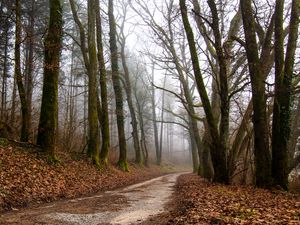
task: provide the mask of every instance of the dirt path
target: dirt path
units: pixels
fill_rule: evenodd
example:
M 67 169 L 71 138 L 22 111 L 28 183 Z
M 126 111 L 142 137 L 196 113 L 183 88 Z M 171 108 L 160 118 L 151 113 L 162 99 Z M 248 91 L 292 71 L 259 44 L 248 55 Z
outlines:
M 83 225 L 120 224 L 124 225 L 129 224 L 137 224 L 145 220 L 150 216 L 157 214 L 163 211 L 164 207 L 173 191 L 174 186 L 177 178 L 180 174 L 178 173 L 163 176 L 124 188 L 98 194 L 93 196 L 62 201 L 47 204 L 34 208 L 21 210 L 17 212 L 11 212 L 0 216 L 0 224 L 20 224 L 24 225 L 35 224 L 49 224 L 62 225 L 77 224 Z

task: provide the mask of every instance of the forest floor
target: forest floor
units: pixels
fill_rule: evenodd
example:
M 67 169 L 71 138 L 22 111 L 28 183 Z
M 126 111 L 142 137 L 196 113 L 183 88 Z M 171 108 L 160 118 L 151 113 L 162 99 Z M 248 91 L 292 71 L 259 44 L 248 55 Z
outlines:
M 103 171 L 97 170 L 86 158 L 84 154 L 57 153 L 60 160 L 59 164 L 51 164 L 34 146 L 15 144 L 0 139 L 0 181 L 0 204 L 2 212 L 0 216 L 0 224 L 90 224 L 132 224 L 149 225 L 226 224 L 300 224 L 300 196 L 298 195 L 278 190 L 265 190 L 247 186 L 213 184 L 208 182 L 196 175 L 190 174 L 171 174 L 160 176 L 167 171 L 161 167 L 153 166 L 149 168 L 130 164 L 130 173 L 122 172 L 115 166 L 111 165 Z
M 140 224 L 145 225 L 178 225 L 199 224 L 203 225 L 210 224 L 218 224 L 222 225 L 233 224 L 279 224 L 300 225 L 300 196 L 295 194 L 284 192 L 277 190 L 269 190 L 259 189 L 252 187 L 215 184 L 208 182 L 196 175 L 190 174 L 186 174 L 181 176 L 177 179 L 176 188 L 172 199 L 166 207 L 168 210 L 151 218 Z
M 21 208 L 32 206 L 61 199 L 69 199 L 82 196 L 87 196 L 102 191 L 111 190 L 153 178 L 171 171 L 171 168 L 164 168 L 152 165 L 149 167 L 139 166 L 129 162 L 129 168 L 130 172 L 124 172 L 118 169 L 116 165 L 112 164 L 102 171 L 100 171 L 86 158 L 85 154 L 81 154 L 58 152 L 59 163 L 51 164 L 43 154 L 34 146 L 29 144 L 21 144 L 4 139 L 0 139 L 0 212 L 11 211 L 17 211 Z
M 11 212 L 7 212 L 0 216 L 0 224 L 11 225 L 39 225 L 43 224 L 52 225 L 109 225 L 124 225 L 139 224 L 151 215 L 155 215 L 164 211 L 164 206 L 169 200 L 173 191 L 176 180 L 180 173 L 174 173 L 165 175 L 136 184 L 110 191 L 100 192 L 91 196 L 57 201 L 46 204 L 42 204 L 36 207 L 30 207 Z

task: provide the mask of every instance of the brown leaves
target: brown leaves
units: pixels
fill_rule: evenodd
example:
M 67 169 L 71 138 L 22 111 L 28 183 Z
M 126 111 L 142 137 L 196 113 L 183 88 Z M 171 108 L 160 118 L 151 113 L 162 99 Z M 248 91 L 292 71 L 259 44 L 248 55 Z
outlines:
M 177 207 L 173 214 L 172 224 L 300 224 L 300 197 L 292 194 L 282 192 L 272 193 L 271 191 L 250 187 L 232 186 L 228 186 L 217 184 L 212 184 L 202 180 L 199 176 L 193 175 L 183 175 L 178 180 L 176 197 Z
M 75 160 L 69 155 L 65 153 L 59 154 L 60 164 L 56 165 L 49 164 L 43 155 L 31 152 L 27 149 L 9 147 L 0 149 L 0 210 L 9 210 L 14 207 L 25 206 L 29 203 L 33 203 L 49 201 L 64 197 L 70 198 L 93 193 L 98 191 L 111 189 L 133 183 L 138 181 L 147 179 L 156 175 L 161 174 L 161 172 L 157 167 L 149 169 L 138 167 L 138 168 L 133 165 L 130 168 L 131 173 L 125 173 L 112 166 L 104 172 L 100 172 L 87 160 Z

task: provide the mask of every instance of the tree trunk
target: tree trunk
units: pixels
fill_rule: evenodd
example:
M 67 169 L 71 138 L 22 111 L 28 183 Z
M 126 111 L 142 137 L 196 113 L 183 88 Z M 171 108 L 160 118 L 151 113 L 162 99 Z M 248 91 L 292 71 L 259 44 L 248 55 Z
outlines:
M 124 123 L 123 100 L 123 95 L 120 80 L 118 61 L 118 53 L 116 39 L 116 27 L 114 15 L 113 4 L 113 0 L 109 0 L 108 14 L 109 18 L 109 24 L 110 30 L 109 34 L 110 38 L 111 63 L 112 75 L 113 85 L 115 96 L 116 108 L 117 124 L 118 130 L 119 146 L 120 152 L 119 159 L 118 163 L 121 169 L 128 172 L 127 157 L 127 151 L 125 135 L 124 128 Z
M 298 35 L 299 15 L 300 10 L 299 8 L 300 0 L 293 0 L 292 5 L 289 31 L 289 35 L 285 61 L 284 60 L 284 41 L 283 20 L 284 0 L 276 0 L 275 17 L 275 88 L 275 92 L 273 113 L 272 146 L 272 176 L 276 184 L 280 185 L 283 189 L 287 190 L 288 186 L 288 176 L 289 172 L 288 157 L 288 141 L 290 137 L 290 127 L 292 87 L 293 70 L 294 66 L 294 59 Z
M 28 118 L 29 112 L 27 103 L 26 94 L 22 79 L 21 68 L 20 56 L 21 36 L 21 5 L 20 0 L 16 0 L 16 27 L 15 48 L 15 77 L 17 84 L 20 99 L 21 103 L 22 121 L 21 136 L 21 141 L 26 142 L 28 141 L 29 134 L 28 125 Z
M 251 81 L 253 101 L 253 107 L 254 113 L 253 117 L 254 133 L 254 150 L 256 170 L 256 185 L 259 187 L 267 187 L 271 185 L 271 158 L 269 150 L 268 135 L 268 123 L 266 113 L 266 103 L 265 86 L 263 73 L 260 67 L 260 63 L 258 55 L 258 48 L 256 40 L 255 23 L 254 17 L 252 11 L 251 0 L 241 0 L 240 2 L 241 6 L 243 23 L 246 43 L 246 53 L 248 61 L 249 70 Z
M 227 155 L 229 127 L 229 104 L 228 89 L 227 66 L 226 62 L 225 55 L 222 45 L 222 39 L 219 26 L 219 19 L 215 1 L 213 0 L 207 0 L 212 14 L 212 27 L 215 40 L 214 45 L 216 50 L 219 69 L 219 74 L 218 72 L 220 87 L 220 91 L 219 93 L 221 102 L 220 105 L 221 115 L 219 128 L 220 142 L 220 147 L 217 152 L 217 155 L 212 154 L 213 160 L 221 161 L 225 166 L 226 171 L 228 170 L 227 159 Z M 228 173 L 227 178 L 228 180 Z
M 28 56 L 26 59 L 26 71 L 25 82 L 26 96 L 28 112 L 28 119 L 27 117 L 28 123 L 28 130 L 29 140 L 31 137 L 31 132 L 32 134 L 31 127 L 32 117 L 31 113 L 32 105 L 33 83 L 33 79 L 34 51 L 34 31 L 35 21 L 34 17 L 35 7 L 35 1 L 32 1 L 30 18 L 29 25 L 29 36 L 27 44 Z
M 207 94 L 201 72 L 199 64 L 197 51 L 195 46 L 194 35 L 188 20 L 187 9 L 185 4 L 185 0 L 180 0 L 180 9 L 184 26 L 186 33 L 188 41 L 191 57 L 195 79 L 196 81 L 198 91 L 200 95 L 205 113 L 211 137 L 212 138 L 211 153 L 215 174 L 214 179 L 215 182 L 228 183 L 228 175 L 226 163 L 226 157 L 223 156 L 224 148 L 222 144 L 215 119 L 213 116 L 211 105 Z
M 132 98 L 132 92 L 131 83 L 129 75 L 129 71 L 127 65 L 125 53 L 125 39 L 124 35 L 122 35 L 121 42 L 121 53 L 122 65 L 124 70 L 125 86 L 125 90 L 127 97 L 127 101 L 131 118 L 132 132 L 134 146 L 135 152 L 135 160 L 137 164 L 142 164 L 141 149 L 140 150 L 139 139 L 138 127 L 135 110 Z M 123 30 L 120 31 L 123 32 Z
M 157 164 L 160 165 L 162 160 L 162 155 L 163 139 L 164 124 L 165 123 L 161 122 L 160 131 L 160 137 L 159 148 L 157 160 Z M 164 121 L 164 112 L 165 96 L 165 92 L 166 91 L 162 90 L 162 95 L 161 112 L 161 121 Z M 163 89 L 165 89 L 166 81 L 166 75 L 164 78 Z
M 37 144 L 42 146 L 52 159 L 55 160 L 54 154 L 56 139 L 57 122 L 58 110 L 58 85 L 59 67 L 61 47 L 62 31 L 63 22 L 62 21 L 62 8 L 60 0 L 49 0 L 50 8 L 50 16 L 49 21 L 48 32 L 45 40 L 44 61 L 44 74 L 43 89 L 41 111 L 40 115 L 40 119 L 38 131 Z
M 100 80 L 101 98 L 102 110 L 101 121 L 101 125 L 102 143 L 100 155 L 100 162 L 105 165 L 108 161 L 108 155 L 110 143 L 109 119 L 108 110 L 107 89 L 107 80 L 106 75 L 105 62 L 103 53 L 102 34 L 102 29 L 100 13 L 100 7 L 99 0 L 96 0 L 96 14 L 97 36 L 98 56 L 98 60 L 100 76 L 99 82 Z
M 190 144 L 192 157 L 193 167 L 193 173 L 198 173 L 199 165 L 199 155 L 197 151 L 197 146 L 194 134 L 192 120 L 191 116 L 189 116 L 189 124 L 190 130 L 189 128 Z
M 6 25 L 4 33 L 5 37 L 5 47 L 4 54 L 3 67 L 2 80 L 2 84 L 1 103 L 1 121 L 3 122 L 7 120 L 6 115 L 7 94 L 7 81 L 8 73 L 7 75 L 8 69 L 8 48 L 9 40 L 8 29 L 8 25 Z
M 141 147 L 144 159 L 144 165 L 147 166 L 148 166 L 149 156 L 148 150 L 146 142 L 146 137 L 144 125 L 144 122 L 142 108 L 141 104 L 138 99 L 137 93 L 135 93 L 135 97 L 136 101 L 138 115 L 139 125 L 141 133 L 140 145 Z
M 10 123 L 11 127 L 15 128 L 16 112 L 16 101 L 17 83 L 15 78 L 14 76 L 13 83 L 13 89 L 11 101 L 12 103 L 11 108 Z
M 98 122 L 97 99 L 97 59 L 96 50 L 95 29 L 96 15 L 95 10 L 96 4 L 95 0 L 89 0 L 88 3 L 88 47 L 89 51 L 88 52 L 89 56 L 88 77 L 89 77 L 88 84 L 88 113 L 89 133 L 88 148 L 87 153 L 90 158 L 94 161 L 92 162 L 99 166 L 99 129 Z
M 155 153 L 156 151 L 156 164 L 160 165 L 159 164 L 159 148 L 158 131 L 156 115 L 156 111 L 155 96 L 155 89 L 153 85 L 152 84 L 151 91 L 152 95 L 151 96 L 152 114 L 153 127 L 154 133 Z M 152 75 L 151 80 L 152 78 L 152 83 L 154 83 L 154 62 L 152 65 Z

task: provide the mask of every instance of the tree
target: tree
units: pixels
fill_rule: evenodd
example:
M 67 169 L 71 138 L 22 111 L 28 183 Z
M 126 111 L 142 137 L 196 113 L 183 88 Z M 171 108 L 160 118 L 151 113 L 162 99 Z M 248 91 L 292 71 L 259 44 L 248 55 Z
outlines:
M 88 155 L 96 165 L 99 165 L 99 127 L 98 123 L 100 112 L 103 109 L 97 110 L 102 107 L 100 107 L 100 101 L 98 101 L 97 80 L 97 75 L 98 71 L 97 64 L 97 58 L 95 32 L 95 26 L 97 22 L 98 12 L 100 11 L 96 11 L 97 5 L 96 0 L 92 0 L 88 2 L 88 32 L 86 38 L 86 34 L 83 23 L 80 20 L 77 13 L 74 0 L 69 0 L 74 20 L 79 30 L 80 41 L 79 43 L 83 59 L 83 61 L 88 77 L 88 125 L 89 129 L 88 142 L 88 148 L 87 153 Z M 98 53 L 99 70 L 103 79 L 103 66 L 100 61 L 101 57 L 100 53 L 101 49 L 100 43 L 101 41 L 99 35 L 101 34 L 97 34 L 97 45 L 99 46 Z M 105 157 L 107 148 L 103 153 L 102 162 L 105 162 Z M 109 143 L 105 142 L 107 143 L 103 143 L 105 148 Z M 88 46 L 86 46 L 86 39 L 88 39 Z M 99 32 L 99 20 L 97 26 Z M 101 104 L 105 104 L 105 100 L 103 100 Z M 101 134 L 103 135 L 107 135 L 107 132 Z M 102 92 L 105 92 L 105 89 L 101 89 Z M 107 138 L 104 140 L 107 141 Z M 102 125 L 106 126 L 105 124 Z
M 260 62 L 258 54 L 258 46 L 256 40 L 255 22 L 254 17 L 252 11 L 251 0 L 241 0 L 240 2 L 242 14 L 243 24 L 245 36 L 245 43 L 246 53 L 248 61 L 249 70 L 251 81 L 253 104 L 253 109 L 254 113 L 253 117 L 254 135 L 254 149 L 256 172 L 255 170 L 256 184 L 259 187 L 267 187 L 271 185 L 271 156 L 269 151 L 268 130 L 268 122 L 266 112 L 266 106 L 265 81 L 263 72 L 260 66 Z
M 23 83 L 21 71 L 20 51 L 21 43 L 21 7 L 20 0 L 16 0 L 16 27 L 15 48 L 15 77 L 21 102 L 22 119 L 21 140 L 22 141 L 27 142 L 29 137 L 29 112 L 26 95 L 25 89 Z
M 141 164 L 142 164 L 142 158 L 139 137 L 137 118 L 133 102 L 132 94 L 131 79 L 130 81 L 129 70 L 127 64 L 125 49 L 126 45 L 126 39 L 127 37 L 124 32 L 124 28 L 126 19 L 126 14 L 128 10 L 128 3 L 123 3 L 122 8 L 123 15 L 121 24 L 120 28 L 119 41 L 121 48 L 121 55 L 122 65 L 124 73 L 124 86 L 127 98 L 127 101 L 129 109 L 131 119 L 132 131 L 133 142 L 135 151 L 135 159 L 136 163 Z
M 88 3 L 88 46 L 89 52 L 88 50 L 89 56 L 88 75 L 89 79 L 88 80 L 88 86 L 89 90 L 88 95 L 88 111 L 89 131 L 89 135 L 88 148 L 87 153 L 90 158 L 92 158 L 93 162 L 97 165 L 99 164 L 99 135 L 98 116 L 97 105 L 99 105 L 97 101 L 97 71 L 98 73 L 97 66 L 97 62 L 96 45 L 95 34 L 96 14 L 95 10 L 96 4 L 96 0 L 89 0 Z
M 62 19 L 62 6 L 60 0 L 49 0 L 50 8 L 50 15 L 47 35 L 44 43 L 45 47 L 44 52 L 44 78 L 43 85 L 42 102 L 41 109 L 39 126 L 38 131 L 37 144 L 43 147 L 45 151 L 47 151 L 50 157 L 54 159 L 54 154 L 56 138 L 57 121 L 58 113 L 58 98 L 57 100 L 58 92 L 58 83 L 59 67 L 61 47 L 62 31 L 63 22 Z
M 152 84 L 151 91 L 151 96 L 152 114 L 152 120 L 153 124 L 154 138 L 155 147 L 156 157 L 156 164 L 158 165 L 160 164 L 159 153 L 159 146 L 158 135 L 158 131 L 156 115 L 156 111 L 155 96 L 155 88 Z M 152 63 L 152 73 L 151 78 L 153 84 L 154 82 L 154 63 Z
M 32 130 L 31 126 L 32 120 L 32 105 L 33 87 L 33 83 L 34 61 L 34 28 L 36 24 L 35 20 L 36 4 L 34 0 L 32 0 L 28 10 L 28 23 L 27 34 L 26 34 L 28 37 L 26 43 L 25 58 L 26 56 L 25 75 L 25 81 L 26 99 L 28 115 L 27 118 L 28 123 L 27 121 L 28 138 L 32 138 L 32 134 L 31 136 Z
M 290 136 L 291 103 L 294 60 L 298 34 L 299 19 L 300 11 L 299 7 L 300 1 L 298 0 L 293 0 L 292 3 L 291 15 L 289 27 L 289 33 L 285 59 L 284 56 L 284 37 L 283 22 L 284 0 L 277 0 L 275 10 L 275 42 L 274 46 L 275 50 L 275 93 L 273 111 L 272 136 L 272 176 L 274 179 L 275 184 L 280 185 L 283 189 L 287 190 L 288 186 L 288 176 L 289 172 L 288 155 L 288 143 Z
M 109 125 L 108 109 L 107 90 L 107 82 L 105 64 L 103 52 L 102 35 L 102 27 L 100 13 L 100 7 L 99 0 L 96 0 L 96 14 L 97 36 L 98 58 L 99 69 L 100 75 L 100 82 L 102 111 L 101 114 L 101 120 L 100 125 L 101 123 L 102 145 L 100 155 L 100 163 L 105 164 L 107 164 L 108 158 L 110 136 Z
M 187 10 L 185 0 L 180 0 L 180 10 L 184 26 L 186 33 L 189 46 L 193 69 L 198 91 L 200 95 L 203 106 L 205 113 L 209 131 L 210 131 L 211 140 L 212 140 L 210 148 L 211 152 L 213 165 L 215 173 L 214 181 L 222 183 L 228 183 L 229 181 L 226 160 L 226 148 L 225 144 L 222 140 L 217 127 L 216 120 L 213 115 L 211 105 L 204 84 L 202 75 L 199 64 L 197 52 L 195 44 L 194 35 L 188 19 Z M 213 22 L 216 23 L 216 21 Z
M 112 76 L 113 86 L 115 95 L 116 109 L 117 123 L 120 154 L 118 163 L 121 169 L 128 172 L 127 157 L 127 151 L 125 135 L 124 128 L 124 123 L 123 100 L 123 96 L 120 78 L 118 60 L 118 52 L 116 38 L 116 25 L 114 15 L 113 0 L 109 0 L 108 12 L 109 20 L 109 26 L 110 30 L 109 34 L 110 40 L 111 64 Z

